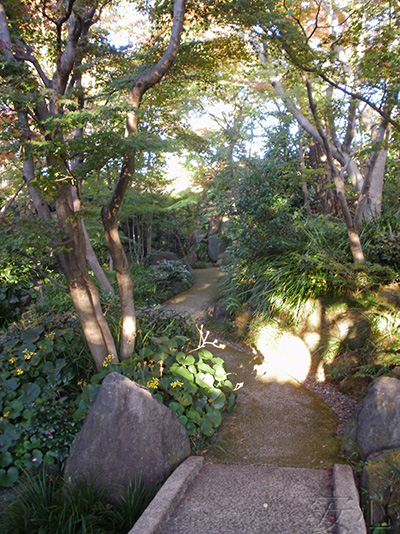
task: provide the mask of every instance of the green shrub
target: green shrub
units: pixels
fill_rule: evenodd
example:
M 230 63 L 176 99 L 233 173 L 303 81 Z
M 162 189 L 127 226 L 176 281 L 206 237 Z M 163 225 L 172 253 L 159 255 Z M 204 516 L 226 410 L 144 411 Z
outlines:
M 167 310 L 158 304 L 153 306 L 140 306 L 136 308 L 137 320 L 137 334 L 135 347 L 137 351 L 144 347 L 147 343 L 151 342 L 154 337 L 160 337 L 164 336 L 169 337 L 181 336 L 185 337 L 189 340 L 195 340 L 197 336 L 197 332 L 195 322 L 187 315 L 171 310 Z
M 158 398 L 177 413 L 191 437 L 193 444 L 200 446 L 214 431 L 221 422 L 221 411 L 234 408 L 235 396 L 223 366 L 223 361 L 204 350 L 192 355 L 195 332 L 194 323 L 188 317 L 155 307 L 145 307 L 138 310 L 138 335 L 136 351 L 130 360 L 111 366 L 106 362 L 101 373 L 95 374 L 93 361 L 85 346 L 77 321 L 68 313 L 59 316 L 45 315 L 26 317 L 25 322 L 12 325 L 2 337 L 0 388 L 0 486 L 11 486 L 17 481 L 22 470 L 40 466 L 63 463 L 73 440 L 96 397 L 102 380 L 110 370 L 115 370 L 150 388 Z
M 23 329 L 21 323 L 10 328 L 3 337 L 2 342 L 0 385 L 0 485 L 10 486 L 17 480 L 21 470 L 45 464 L 62 463 L 67 456 L 70 444 L 83 423 L 73 418 L 76 398 L 81 390 L 80 381 L 85 381 L 94 368 L 82 338 L 77 332 L 78 326 L 67 322 L 70 318 L 58 317 L 60 323 L 66 322 L 64 329 L 54 328 L 48 317 L 41 317 L 38 324 L 32 323 Z
M 267 315 L 279 311 L 285 312 L 295 320 L 303 304 L 310 298 L 345 296 L 359 292 L 374 290 L 397 279 L 397 274 L 389 266 L 367 263 L 363 265 L 355 265 L 351 257 L 346 232 L 341 225 L 320 218 L 312 221 L 297 221 L 297 231 L 279 239 L 275 237 L 274 245 L 265 250 L 262 256 L 243 255 L 243 250 L 237 251 L 235 243 L 230 249 L 230 259 L 222 285 L 222 290 L 226 303 L 234 311 L 246 304 L 256 309 L 262 314 Z
M 397 217 L 390 218 L 383 217 L 370 221 L 363 224 L 360 235 L 361 240 L 364 247 L 366 256 L 369 261 L 392 267 L 400 272 L 400 222 Z
M 167 338 L 163 337 L 144 347 L 129 359 L 116 364 L 104 362 L 102 371 L 93 376 L 80 397 L 78 410 L 74 413 L 77 420 L 85 416 L 99 389 L 102 380 L 110 372 L 118 372 L 147 387 L 153 392 L 155 397 L 176 413 L 180 421 L 185 427 L 195 449 L 203 447 L 208 438 L 214 434 L 215 430 L 222 422 L 222 412 L 226 409 L 230 412 L 235 405 L 236 397 L 232 385 L 224 368 L 224 361 L 220 358 L 215 357 L 206 349 L 191 352 L 187 350 L 188 339 L 184 337 Z
M 158 264 L 147 267 L 143 266 L 136 266 L 132 267 L 132 273 L 134 281 L 135 293 L 135 302 L 140 305 L 147 304 L 157 304 L 164 301 L 178 293 L 187 289 L 193 284 L 193 275 L 185 265 L 181 262 L 164 260 Z

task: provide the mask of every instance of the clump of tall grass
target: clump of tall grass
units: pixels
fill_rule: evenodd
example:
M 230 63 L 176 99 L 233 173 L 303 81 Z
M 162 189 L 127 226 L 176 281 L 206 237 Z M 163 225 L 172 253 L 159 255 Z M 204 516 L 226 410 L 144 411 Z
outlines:
M 19 485 L 13 498 L 11 504 L 4 506 L 0 519 L 1 533 L 6 534 L 100 534 L 114 533 L 125 534 L 129 531 L 152 499 L 155 493 L 155 488 L 146 488 L 139 479 L 133 480 L 127 491 L 120 501 L 118 505 L 109 503 L 106 489 L 96 490 L 92 484 L 74 484 L 70 486 L 66 485 L 60 475 L 43 471 L 38 474 L 26 473 L 25 478 Z
M 255 310 L 260 315 L 269 316 L 280 311 L 294 320 L 300 316 L 304 304 L 311 298 L 346 296 L 363 291 L 369 291 L 395 280 L 398 274 L 390 267 L 368 262 L 361 266 L 354 264 L 350 252 L 347 235 L 343 225 L 320 218 L 312 221 L 297 221 L 296 231 L 291 231 L 289 235 L 281 238 L 274 236 L 269 247 L 263 245 L 262 254 L 244 254 L 244 242 L 237 242 L 229 249 L 229 259 L 225 276 L 221 284 L 223 298 L 233 312 L 246 305 Z

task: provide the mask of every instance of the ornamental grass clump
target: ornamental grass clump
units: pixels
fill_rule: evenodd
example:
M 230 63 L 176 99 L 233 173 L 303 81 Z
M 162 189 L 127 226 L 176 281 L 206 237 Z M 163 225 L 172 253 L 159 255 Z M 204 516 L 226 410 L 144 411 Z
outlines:
M 53 472 L 42 470 L 36 473 L 25 472 L 17 488 L 11 503 L 2 508 L 0 518 L 0 525 L 2 534 L 24 534 L 29 533 L 52 534 L 101 534 L 128 533 L 155 495 L 156 488 L 144 486 L 139 477 L 133 480 L 117 505 L 109 502 L 107 497 L 108 493 L 107 489 L 95 489 L 93 483 L 65 485 L 61 476 Z

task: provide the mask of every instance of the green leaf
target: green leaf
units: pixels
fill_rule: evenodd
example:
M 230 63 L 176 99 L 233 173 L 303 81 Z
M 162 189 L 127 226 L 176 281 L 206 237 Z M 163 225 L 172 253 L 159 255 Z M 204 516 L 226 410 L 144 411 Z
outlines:
M 39 395 L 41 391 L 41 388 L 35 383 L 26 383 L 28 384 L 24 384 L 24 385 L 21 389 L 26 395 L 29 401 L 33 402 Z
M 6 380 L 4 384 L 4 387 L 9 390 L 14 391 L 18 388 L 19 384 L 19 380 L 16 378 L 13 378 Z
M 212 399 L 213 400 L 212 405 L 216 410 L 223 410 L 224 406 L 225 408 L 226 399 L 225 394 L 221 392 L 214 397 L 215 393 L 213 392 L 210 396 Z
M 197 368 L 201 371 L 209 374 L 214 375 L 215 373 L 214 369 L 209 365 L 203 362 L 199 361 L 197 365 Z
M 181 404 L 186 407 L 192 404 L 192 396 L 189 394 L 185 392 L 184 394 L 180 396 L 178 400 L 179 400 L 180 404 Z
M 9 413 L 8 417 L 10 420 L 19 417 L 19 416 L 22 412 L 24 408 L 24 407 L 23 403 L 18 399 L 14 399 L 5 409 L 5 411 L 9 411 Z
M 176 355 L 176 361 L 182 365 L 187 365 L 185 366 L 193 365 L 195 362 L 195 358 L 191 355 L 184 355 L 186 354 L 182 352 L 178 352 Z
M 6 452 L 11 445 L 13 444 L 13 440 L 11 436 L 8 434 L 2 434 L 4 435 L 0 436 L 0 452 Z
M 170 409 L 178 415 L 180 415 L 183 413 L 184 409 L 184 407 L 179 403 L 175 401 L 172 401 L 168 406 Z
M 21 332 L 21 338 L 24 343 L 33 343 L 38 340 L 40 335 L 43 331 L 44 330 L 43 326 L 40 325 L 32 329 L 28 329 Z
M 49 465 L 53 465 L 55 463 L 55 459 L 53 454 L 51 451 L 47 451 L 44 457 L 44 460 L 45 464 Z
M 7 471 L 4 469 L 0 469 L 0 485 L 8 487 L 14 484 L 18 478 L 19 472 L 17 468 L 15 467 L 10 467 Z
M 192 373 L 189 372 L 186 368 L 182 366 L 177 363 L 174 363 L 170 368 L 170 370 L 172 374 L 181 376 L 187 380 L 188 380 L 192 382 L 194 378 Z
M 203 349 L 199 351 L 198 356 L 203 359 L 211 359 L 213 358 L 213 354 L 209 351 L 207 349 Z
M 186 426 L 187 422 L 188 422 L 188 418 L 184 415 L 180 415 L 179 417 L 179 421 L 183 424 L 182 425 Z
M 188 421 L 185 426 L 188 434 L 191 435 L 195 434 L 197 431 L 197 430 L 196 426 L 194 422 Z
M 192 407 L 190 407 L 186 412 L 188 419 L 192 420 L 193 422 L 200 423 L 202 418 L 199 412 Z
M 203 434 L 207 435 L 205 436 L 210 436 L 214 433 L 214 429 L 212 423 L 205 417 L 201 423 L 200 428 Z
M 195 381 L 199 386 L 207 389 L 211 387 L 213 387 L 214 382 L 214 378 L 211 374 L 207 373 L 208 374 L 203 373 L 199 373 L 196 377 Z
M 230 392 L 227 396 L 227 411 L 230 412 L 233 410 L 236 405 L 236 395 L 234 392 Z
M 32 452 L 32 463 L 33 463 L 37 466 L 41 464 L 43 460 L 43 456 L 42 452 L 38 449 L 34 449 Z
M 213 410 L 206 414 L 206 416 L 205 416 L 209 422 L 210 422 L 213 427 L 213 428 L 217 428 L 222 422 L 222 417 L 221 412 L 217 411 L 218 410 Z
M 5 467 L 9 466 L 12 462 L 12 456 L 10 452 L 8 450 L 7 452 L 1 453 L 0 456 L 0 467 L 4 468 Z

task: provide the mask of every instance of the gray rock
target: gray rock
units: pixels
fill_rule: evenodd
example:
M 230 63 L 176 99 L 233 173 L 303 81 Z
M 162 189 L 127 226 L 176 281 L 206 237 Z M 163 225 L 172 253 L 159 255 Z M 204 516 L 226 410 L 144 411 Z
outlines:
M 362 460 L 365 460 L 370 454 L 384 450 L 400 447 L 400 380 L 389 377 L 380 377 L 374 381 L 368 389 L 364 398 L 358 405 L 356 412 L 345 431 L 344 438 L 348 445 L 351 441 L 355 442 L 356 450 L 360 455 Z
M 160 402 L 156 400 L 148 389 L 135 383 L 118 373 L 110 373 L 103 381 L 97 398 L 82 428 L 73 443 L 66 464 L 64 476 L 67 483 L 91 481 L 95 488 L 110 488 L 110 502 L 116 502 L 126 490 L 130 480 L 140 475 L 144 484 L 151 485 L 164 482 L 177 466 L 191 454 L 189 439 L 185 430 L 174 413 Z
M 173 252 L 165 251 L 159 251 L 154 257 L 152 261 L 152 265 L 157 265 L 163 261 L 180 261 L 179 257 L 174 253 Z
M 395 532 L 400 532 L 400 448 L 397 448 L 371 454 L 364 465 L 361 481 L 361 495 L 363 507 L 367 512 L 368 524 L 379 523 L 386 521 Z
M 226 247 L 223 242 L 220 235 L 214 234 L 216 235 L 209 235 L 208 240 L 208 255 L 212 262 L 217 262 L 220 257 L 224 251 L 225 251 Z

